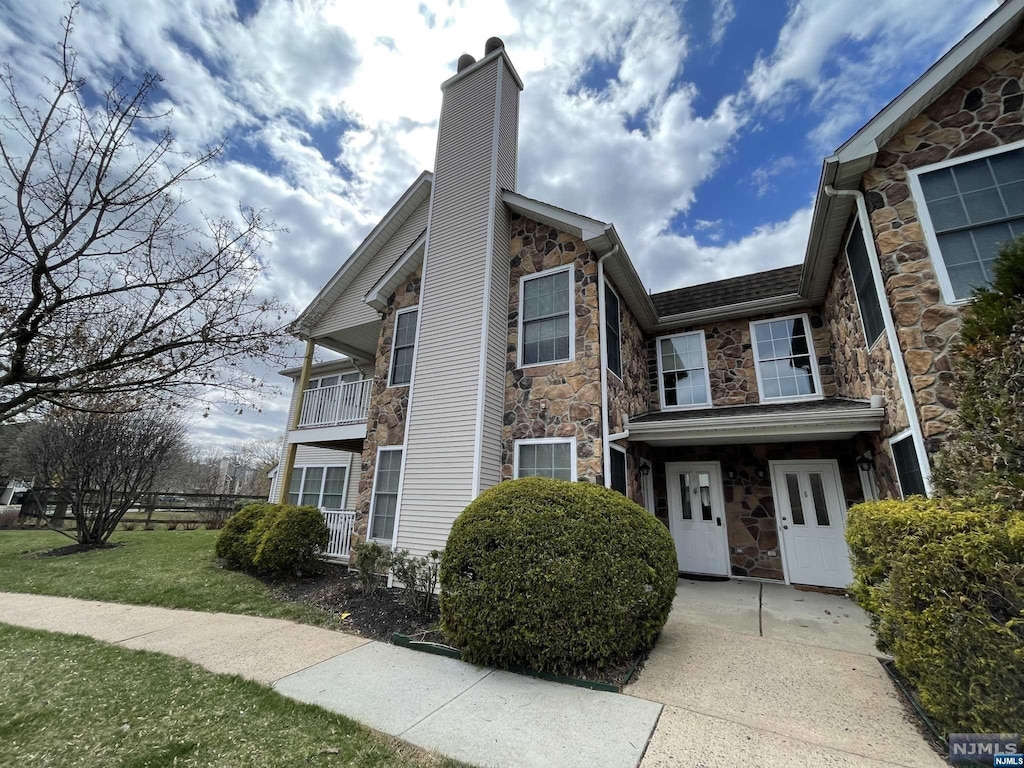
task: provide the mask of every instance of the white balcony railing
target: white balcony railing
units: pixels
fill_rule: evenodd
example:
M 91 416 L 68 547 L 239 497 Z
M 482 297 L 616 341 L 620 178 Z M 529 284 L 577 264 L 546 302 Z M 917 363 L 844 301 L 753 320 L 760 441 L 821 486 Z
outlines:
M 312 389 L 305 389 L 298 427 L 319 427 L 355 423 L 367 420 L 372 379 L 364 379 L 359 381 Z
M 341 559 L 348 559 L 350 551 L 350 542 L 354 526 L 355 512 L 351 510 L 332 510 L 320 509 L 329 530 L 328 546 L 324 553 L 326 557 Z

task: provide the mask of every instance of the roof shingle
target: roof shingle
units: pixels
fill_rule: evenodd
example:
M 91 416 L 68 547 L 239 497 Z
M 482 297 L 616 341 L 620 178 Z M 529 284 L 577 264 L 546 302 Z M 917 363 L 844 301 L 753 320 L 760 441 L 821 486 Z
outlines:
M 677 314 L 796 294 L 799 287 L 802 265 L 791 266 L 652 294 L 651 298 L 660 317 L 666 317 Z

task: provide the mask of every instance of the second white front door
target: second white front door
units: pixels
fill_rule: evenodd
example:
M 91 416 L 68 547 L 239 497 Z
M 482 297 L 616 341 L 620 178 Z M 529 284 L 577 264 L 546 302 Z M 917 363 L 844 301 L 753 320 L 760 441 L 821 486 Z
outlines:
M 846 587 L 853 579 L 845 537 L 845 504 L 837 465 L 831 461 L 771 462 L 777 519 L 784 548 L 788 580 L 794 583 L 830 587 Z
M 683 572 L 716 575 L 730 575 L 724 505 L 720 467 L 717 462 L 695 463 L 666 463 L 666 473 L 670 529 L 675 542 L 679 570 Z

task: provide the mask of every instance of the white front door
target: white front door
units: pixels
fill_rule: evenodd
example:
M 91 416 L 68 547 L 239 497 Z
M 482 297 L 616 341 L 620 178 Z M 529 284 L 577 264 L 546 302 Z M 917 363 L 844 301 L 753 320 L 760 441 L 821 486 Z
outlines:
M 679 571 L 703 574 L 729 575 L 729 562 L 720 467 L 717 462 L 695 463 L 666 463 L 666 473 L 670 529 L 675 541 Z
M 776 502 L 777 522 L 783 545 L 788 580 L 793 583 L 832 587 L 847 587 L 853 580 L 845 537 L 845 506 L 837 464 L 833 461 L 771 462 L 773 493 Z

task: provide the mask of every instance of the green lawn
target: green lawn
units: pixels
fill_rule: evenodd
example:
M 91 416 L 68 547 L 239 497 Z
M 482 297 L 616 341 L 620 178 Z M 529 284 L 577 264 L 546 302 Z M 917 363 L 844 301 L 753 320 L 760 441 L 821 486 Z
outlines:
M 356 766 L 360 767 L 455 766 L 459 764 L 428 755 L 374 733 L 344 717 L 287 699 L 267 688 L 235 677 L 212 674 L 183 660 L 147 652 L 127 650 L 80 637 L 0 626 L 0 766 L 118 766 L 122 768 L 156 768 L 164 766 Z
M 39 557 L 38 552 L 74 543 L 57 532 L 0 530 L 0 591 L 24 592 L 197 610 L 247 614 L 286 619 L 323 626 L 331 626 L 334 620 L 331 614 L 304 604 L 291 603 L 275 598 L 268 587 L 258 579 L 219 566 L 213 553 L 216 532 L 203 530 L 185 531 L 117 531 L 110 541 L 121 543 L 120 547 L 57 557 Z

